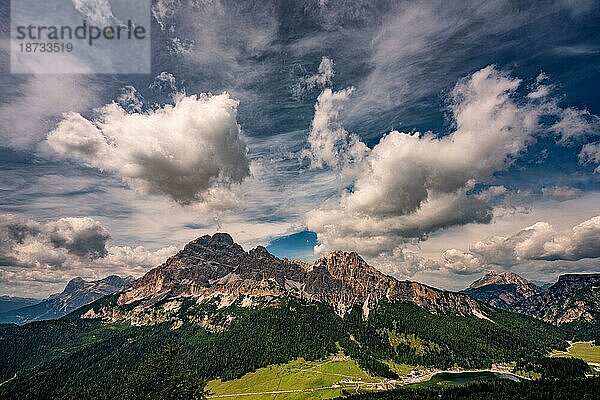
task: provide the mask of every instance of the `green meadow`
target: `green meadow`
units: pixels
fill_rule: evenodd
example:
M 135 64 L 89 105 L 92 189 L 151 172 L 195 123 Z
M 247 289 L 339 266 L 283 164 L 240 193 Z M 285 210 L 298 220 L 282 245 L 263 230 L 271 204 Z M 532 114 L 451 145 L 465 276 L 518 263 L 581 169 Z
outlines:
M 209 382 L 207 387 L 215 398 L 222 395 L 249 393 L 256 393 L 293 390 L 305 390 L 301 392 L 276 394 L 261 394 L 238 396 L 247 400 L 282 399 L 328 399 L 341 396 L 341 388 L 328 388 L 333 385 L 343 380 L 350 380 L 354 382 L 377 382 L 381 380 L 371 376 L 359 368 L 354 360 L 337 360 L 331 358 L 325 361 L 306 361 L 301 358 L 285 364 L 266 367 L 245 375 L 241 378 L 229 381 L 214 380 Z M 327 388 L 322 390 L 313 389 Z
M 589 363 L 600 364 L 600 346 L 596 346 L 593 342 L 575 342 L 565 351 L 554 351 L 549 355 L 552 357 L 574 357 L 582 359 Z

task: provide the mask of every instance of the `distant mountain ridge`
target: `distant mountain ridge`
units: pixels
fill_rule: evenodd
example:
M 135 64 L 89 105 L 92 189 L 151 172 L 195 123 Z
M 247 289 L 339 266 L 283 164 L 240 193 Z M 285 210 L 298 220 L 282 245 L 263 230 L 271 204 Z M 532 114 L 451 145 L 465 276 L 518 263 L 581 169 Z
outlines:
M 539 318 L 547 322 L 559 325 L 580 321 L 587 322 L 598 322 L 600 314 L 600 274 L 566 274 L 560 276 L 557 282 L 536 296 L 532 297 L 521 303 L 516 305 L 515 311 L 522 312 Z
M 529 285 L 528 281 L 520 276 L 512 272 L 506 271 L 499 273 L 495 271 L 488 271 L 483 277 L 473 282 L 468 288 L 475 289 L 484 286 L 492 284 L 506 284 L 525 285 Z
M 517 304 L 525 301 L 529 298 L 536 295 L 542 291 L 541 288 L 518 275 L 512 272 L 507 271 L 503 272 L 488 271 L 484 276 L 474 282 L 466 289 L 462 292 L 487 303 L 495 307 L 507 310 L 511 310 Z
M 39 299 L 18 297 L 13 296 L 2 295 L 4 296 L 0 296 L 0 314 L 6 312 L 11 311 L 16 309 L 33 305 L 38 303 L 42 300 Z
M 551 324 L 568 327 L 576 325 L 578 332 L 587 332 L 591 338 L 597 337 L 600 332 L 600 273 L 584 274 L 566 274 L 559 277 L 558 281 L 544 289 L 511 272 L 498 273 L 491 271 L 476 281 L 462 292 L 496 307 L 532 316 Z
M 133 280 L 131 277 L 124 278 L 114 275 L 95 281 L 86 281 L 80 277 L 72 279 L 61 293 L 54 294 L 45 299 L 31 305 L 6 311 L 0 314 L 0 323 L 8 323 L 23 324 L 36 321 L 60 318 L 73 311 L 81 307 L 107 295 L 115 293 L 122 289 Z

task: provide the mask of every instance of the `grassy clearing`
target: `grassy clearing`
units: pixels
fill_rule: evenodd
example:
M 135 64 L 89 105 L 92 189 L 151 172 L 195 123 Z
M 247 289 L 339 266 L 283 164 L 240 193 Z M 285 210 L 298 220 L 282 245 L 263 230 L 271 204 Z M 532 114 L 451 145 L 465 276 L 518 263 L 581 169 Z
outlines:
M 589 363 L 600 363 L 600 346 L 593 345 L 593 342 L 575 342 L 565 351 L 554 351 L 549 355 L 552 357 L 573 357 L 580 358 Z
M 384 361 L 385 364 L 388 365 L 391 370 L 395 372 L 400 376 L 408 375 L 408 374 L 415 368 L 411 366 L 406 364 L 399 364 L 395 362 L 390 360 L 391 361 Z
M 517 370 L 513 372 L 515 373 L 513 374 L 529 379 L 539 379 L 543 376 L 540 373 L 532 371 L 529 371 Z
M 330 386 L 346 378 L 354 381 L 371 382 L 376 382 L 381 379 L 372 377 L 358 367 L 354 360 L 332 360 L 309 362 L 302 359 L 298 359 L 286 364 L 270 366 L 245 375 L 239 379 L 228 381 L 213 380 L 208 383 L 208 388 L 213 395 L 267 392 L 283 390 L 311 389 Z M 239 397 L 246 400 L 283 399 L 328 399 L 341 396 L 341 388 L 308 392 L 272 395 L 251 395 Z

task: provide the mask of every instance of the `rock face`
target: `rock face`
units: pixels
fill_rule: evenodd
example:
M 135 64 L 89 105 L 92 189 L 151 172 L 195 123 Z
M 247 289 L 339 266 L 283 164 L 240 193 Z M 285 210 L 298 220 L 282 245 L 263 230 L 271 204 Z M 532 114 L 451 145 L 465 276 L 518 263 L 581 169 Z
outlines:
M 212 236 L 205 235 L 189 243 L 178 253 L 131 284 L 118 296 L 117 305 L 123 309 L 130 305 L 140 309 L 182 298 L 206 298 L 218 296 L 229 299 L 230 303 L 241 297 L 246 302 L 253 298 L 274 299 L 291 296 L 311 302 L 322 302 L 333 306 L 338 314 L 342 316 L 354 306 L 362 307 L 363 317 L 367 317 L 369 311 L 383 301 L 396 302 L 412 302 L 434 313 L 447 312 L 462 315 L 474 315 L 485 319 L 485 313 L 478 302 L 466 295 L 439 290 L 416 282 L 400 281 L 384 274 L 367 264 L 357 253 L 337 251 L 316 260 L 313 264 L 276 258 L 261 246 L 246 252 L 228 234 L 218 233 Z M 104 310 L 98 313 L 92 310 L 84 317 L 96 317 L 100 315 L 115 315 L 115 311 Z
M 600 312 L 600 274 L 568 274 L 560 276 L 557 282 L 545 289 L 532 284 L 518 275 L 508 272 L 499 273 L 488 272 L 485 276 L 475 282 L 463 292 L 477 299 L 488 303 L 496 307 L 533 316 L 546 322 L 559 325 L 575 322 L 596 323 Z
M 0 314 L 0 323 L 9 323 L 24 324 L 29 322 L 59 318 L 81 307 L 107 295 L 117 292 L 132 282 L 132 277 L 123 278 L 113 275 L 100 280 L 88 282 L 80 278 L 74 278 L 67 284 L 63 292 L 52 295 L 46 299 L 33 305 L 16 309 Z
M 550 323 L 560 325 L 578 321 L 590 323 L 597 322 L 600 312 L 600 274 L 567 274 L 559 277 L 558 281 L 547 289 L 521 303 L 515 305 L 514 311 L 525 313 L 536 317 Z
M 517 304 L 521 303 L 527 299 L 540 293 L 542 289 L 516 274 L 511 272 L 504 272 L 498 273 L 494 271 L 489 271 L 481 278 L 474 282 L 466 289 L 463 292 L 479 300 L 501 309 L 510 310 Z
M 492 284 L 503 285 L 508 285 L 510 284 L 515 285 L 526 286 L 530 284 L 527 280 L 516 274 L 508 271 L 499 273 L 495 271 L 488 271 L 483 277 L 477 280 L 470 285 L 469 288 L 474 289 L 478 288 Z

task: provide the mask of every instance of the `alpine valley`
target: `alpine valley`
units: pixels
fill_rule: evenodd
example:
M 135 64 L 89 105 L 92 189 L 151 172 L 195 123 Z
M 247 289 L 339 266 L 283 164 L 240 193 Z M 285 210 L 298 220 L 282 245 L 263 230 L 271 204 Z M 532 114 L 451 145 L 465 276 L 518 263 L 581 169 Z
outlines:
M 558 368 L 547 355 L 554 350 L 566 350 L 569 339 L 594 336 L 598 309 L 597 276 L 566 275 L 545 291 L 513 274 L 488 274 L 463 293 L 444 291 L 415 282 L 397 280 L 368 265 L 357 253 L 337 251 L 309 263 L 277 258 L 261 246 L 247 252 L 226 233 L 197 238 L 159 266 L 115 292 L 122 281 L 110 278 L 111 293 L 75 310 L 60 319 L 2 326 L 0 335 L 0 399 L 122 399 L 131 389 L 131 377 L 147 364 L 150 356 L 168 350 L 182 367 L 209 383 L 209 390 L 237 382 L 249 392 L 265 392 L 265 380 L 250 378 L 280 371 L 315 371 L 321 399 L 343 394 L 351 372 L 361 375 L 350 387 L 369 386 L 370 390 L 388 389 L 402 383 L 403 367 L 417 375 L 450 369 L 485 370 L 501 366 L 508 373 L 517 372 L 552 376 Z M 329 363 L 339 363 L 345 371 L 329 372 L 318 369 Z M 583 368 L 572 359 L 564 359 L 569 370 Z M 306 395 L 300 390 L 283 398 L 316 398 Z M 87 286 L 78 279 L 64 291 Z M 287 376 L 277 376 L 280 386 Z

